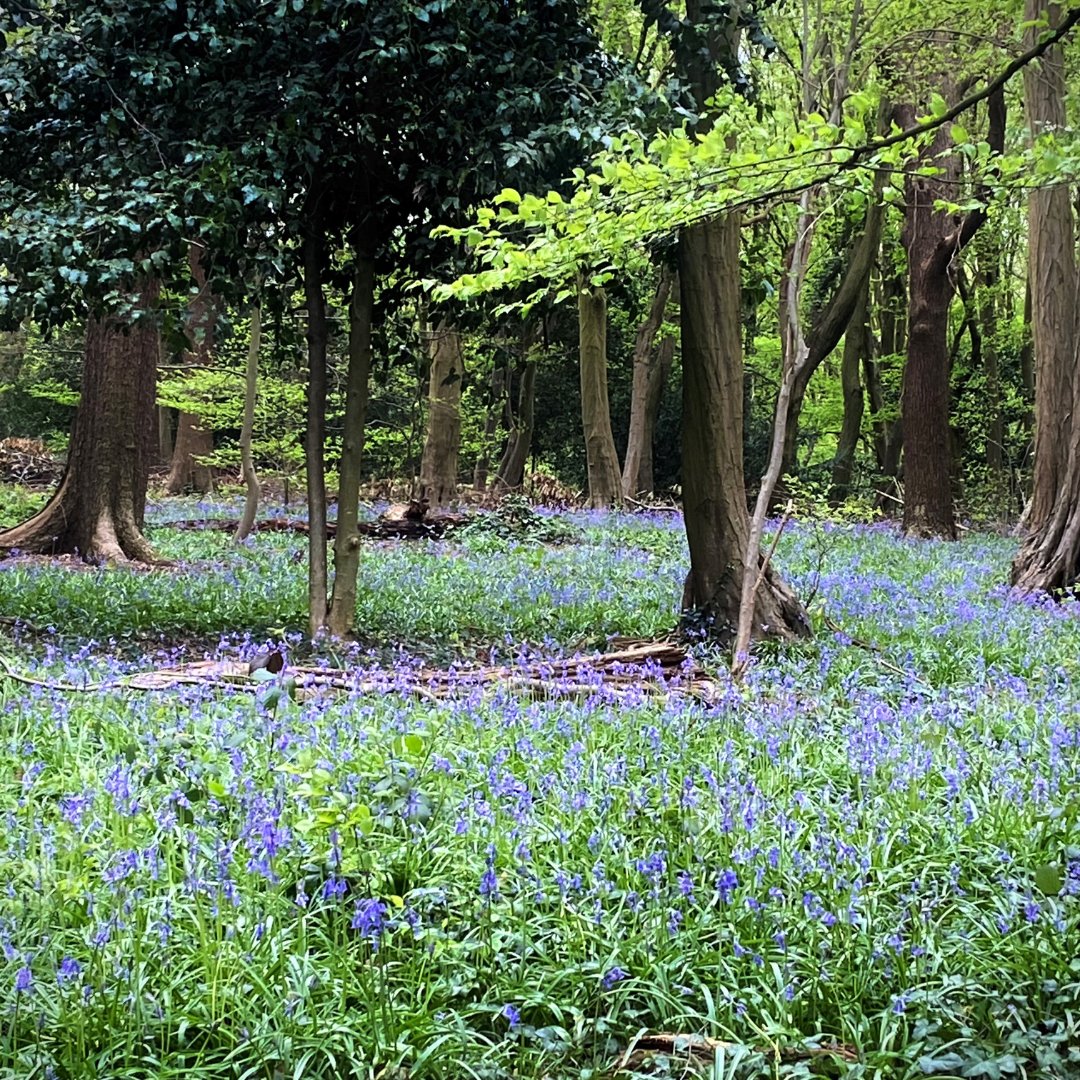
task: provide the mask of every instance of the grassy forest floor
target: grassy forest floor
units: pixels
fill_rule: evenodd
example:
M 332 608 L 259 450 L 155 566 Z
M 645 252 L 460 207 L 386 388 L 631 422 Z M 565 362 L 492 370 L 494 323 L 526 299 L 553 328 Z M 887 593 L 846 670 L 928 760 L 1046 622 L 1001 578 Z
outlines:
M 418 664 L 457 667 L 603 648 L 612 636 L 655 637 L 673 628 L 687 552 L 675 515 L 548 515 L 523 529 L 473 526 L 444 540 L 365 544 L 354 651 L 304 652 L 306 536 L 263 532 L 238 549 L 223 532 L 170 529 L 169 521 L 235 512 L 235 507 L 172 500 L 152 507 L 150 538 L 171 566 L 151 571 L 82 567 L 14 556 L 0 562 L 0 653 L 12 671 L 43 683 L 98 684 L 81 691 L 0 678 L 4 720 L 0 758 L 0 1075 L 44 1077 L 400 1077 L 845 1076 L 1061 1077 L 1080 1074 L 1080 609 L 1016 598 L 1004 587 L 1013 541 L 974 534 L 955 544 L 904 541 L 889 527 L 795 523 L 782 535 L 776 561 L 811 607 L 818 637 L 790 651 L 763 648 L 744 685 L 729 685 L 721 656 L 697 655 L 717 690 L 708 700 L 642 679 L 636 688 L 561 683 L 556 672 L 544 688 L 469 682 L 438 698 L 414 684 Z M 198 658 L 246 659 L 280 636 L 291 661 L 364 668 L 369 689 L 326 695 L 200 684 L 149 693 L 123 685 L 123 675 Z

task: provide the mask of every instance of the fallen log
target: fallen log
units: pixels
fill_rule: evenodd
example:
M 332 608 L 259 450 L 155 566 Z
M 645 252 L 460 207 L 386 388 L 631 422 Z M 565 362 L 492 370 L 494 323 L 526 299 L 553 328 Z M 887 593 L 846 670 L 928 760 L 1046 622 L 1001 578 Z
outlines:
M 356 529 L 360 536 L 376 539 L 437 539 L 470 521 L 471 515 L 434 510 L 425 512 L 422 516 L 391 515 L 392 508 L 375 521 L 359 522 Z M 238 523 L 235 519 L 187 519 L 157 523 L 150 527 L 197 531 L 215 531 L 234 532 Z M 308 523 L 299 519 L 270 518 L 257 521 L 253 526 L 253 532 L 291 532 L 306 535 L 310 532 Z M 328 540 L 336 536 L 336 525 L 329 521 L 326 526 Z

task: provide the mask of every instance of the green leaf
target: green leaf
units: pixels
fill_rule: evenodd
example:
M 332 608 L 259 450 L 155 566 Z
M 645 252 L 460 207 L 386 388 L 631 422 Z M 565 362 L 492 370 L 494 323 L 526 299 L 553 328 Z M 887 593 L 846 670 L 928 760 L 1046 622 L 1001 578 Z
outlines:
M 1060 894 L 1064 884 L 1064 876 L 1060 865 L 1055 863 L 1050 863 L 1040 866 L 1035 872 L 1035 886 L 1046 896 L 1056 896 Z

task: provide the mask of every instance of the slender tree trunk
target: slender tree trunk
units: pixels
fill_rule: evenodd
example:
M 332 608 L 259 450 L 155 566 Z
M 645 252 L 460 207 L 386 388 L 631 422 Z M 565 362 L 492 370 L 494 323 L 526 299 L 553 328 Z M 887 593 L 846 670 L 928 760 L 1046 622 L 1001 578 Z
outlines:
M 645 491 L 652 492 L 651 462 L 653 429 L 655 425 L 655 412 L 650 413 L 655 395 L 652 391 L 658 381 L 656 377 L 660 362 L 659 351 L 654 349 L 655 338 L 662 324 L 672 286 L 673 269 L 662 263 L 656 290 L 646 317 L 638 329 L 635 341 L 632 366 L 633 376 L 627 446 L 622 475 L 622 490 L 624 498 L 629 499 Z M 649 458 L 648 487 L 642 484 L 646 452 Z
M 444 505 L 456 499 L 461 428 L 461 413 L 460 408 L 463 373 L 463 358 L 459 332 L 445 319 L 441 319 L 435 328 L 429 332 L 430 372 L 428 403 L 429 407 L 427 431 L 420 467 L 420 494 L 432 505 Z
M 235 543 L 240 543 L 248 537 L 253 529 L 257 513 L 260 493 L 258 477 L 254 465 L 252 447 L 257 389 L 258 364 L 261 341 L 261 309 L 257 302 L 252 306 L 250 320 L 250 333 L 245 375 L 244 415 L 239 443 L 241 456 L 241 464 L 246 493 L 244 510 L 233 538 Z
M 498 429 L 500 414 L 503 410 L 506 391 L 507 368 L 500 364 L 496 364 L 493 369 L 489 385 L 489 399 L 485 419 L 482 445 L 474 467 L 473 487 L 476 492 L 483 493 L 488 485 L 491 452 Z
M 512 407 L 508 398 L 509 431 L 506 445 L 492 485 L 493 494 L 500 497 L 523 488 L 526 466 L 530 452 L 534 428 L 535 390 L 537 363 L 536 358 L 531 356 L 532 338 L 527 327 L 523 333 L 522 351 L 523 355 L 517 381 L 518 389 L 516 408 Z
M 731 215 L 684 229 L 678 244 L 683 377 L 682 469 L 684 517 L 691 563 L 685 584 L 682 604 L 686 625 L 727 643 L 734 640 L 737 630 L 746 552 L 750 531 L 743 472 L 743 373 L 740 327 L 739 217 Z M 790 637 L 806 635 L 810 627 L 802 606 L 770 565 L 757 592 L 752 630 L 755 637 Z
M 372 257 L 356 253 L 353 289 L 349 312 L 349 358 L 346 385 L 346 401 L 342 450 L 339 471 L 338 516 L 334 544 L 334 573 L 333 590 L 327 622 L 329 633 L 341 639 L 353 631 L 356 613 L 356 599 L 360 552 L 360 537 L 358 531 L 359 500 L 364 432 L 369 393 L 374 302 L 375 266 Z
M 981 230 L 977 240 L 979 274 L 974 302 L 973 320 L 978 324 L 984 382 L 986 390 L 987 427 L 985 441 L 985 458 L 990 477 L 996 511 L 1004 516 L 1008 514 L 1008 478 L 1005 459 L 1005 426 L 1003 412 L 999 354 L 998 349 L 998 297 L 1002 258 L 1001 238 L 992 230 Z
M 157 405 L 157 414 L 158 453 L 160 464 L 171 463 L 174 450 L 171 411 L 167 406 Z
M 1028 202 L 1029 285 L 1033 299 L 1031 323 L 1035 366 L 1035 450 L 1031 500 L 1025 514 L 1025 526 L 1034 533 L 1044 529 L 1054 515 L 1059 492 L 1065 480 L 1073 405 L 1072 366 L 1078 325 L 1079 293 L 1076 258 L 1076 238 L 1069 188 L 1064 184 L 1033 189 Z M 1067 130 L 1065 64 L 1060 46 L 1047 51 L 1039 63 L 1027 65 L 1023 72 L 1027 123 L 1035 140 L 1043 133 L 1060 134 Z M 1027 0 L 1025 18 L 1033 21 L 1047 15 L 1052 27 L 1060 23 L 1061 5 L 1043 0 Z
M 602 288 L 591 285 L 581 276 L 578 285 L 579 337 L 582 415 L 588 474 L 589 506 L 595 509 L 604 509 L 620 504 L 622 495 L 620 471 L 611 427 L 607 380 L 607 356 L 606 352 L 607 310 L 606 296 Z
M 159 291 L 158 282 L 144 282 L 139 289 L 139 319 L 128 328 L 112 317 L 92 318 L 87 325 L 80 400 L 74 423 L 66 470 L 58 487 L 44 508 L 30 519 L 0 534 L 0 547 L 52 553 L 75 552 L 92 561 L 154 560 L 153 552 L 142 531 L 149 466 L 155 442 L 155 392 L 160 343 L 155 317 Z
M 869 277 L 865 280 L 845 336 L 841 370 L 841 381 L 843 397 L 843 420 L 833 464 L 830 500 L 836 505 L 843 503 L 850 493 L 856 451 L 861 431 L 864 401 L 860 372 L 863 362 L 869 355 L 869 330 L 867 316 L 869 293 Z
M 308 578 L 309 624 L 311 635 L 314 639 L 325 629 L 328 606 L 327 595 L 327 514 L 325 468 L 327 374 L 327 330 L 325 301 L 322 278 L 324 265 L 323 238 L 316 223 L 309 223 L 303 242 L 305 304 L 307 313 L 308 374 L 306 440 L 305 445 L 307 502 L 309 518 L 309 573 Z
M 642 451 L 641 462 L 638 472 L 638 490 L 644 493 L 653 494 L 656 488 L 654 458 L 654 448 L 656 427 L 665 386 L 673 363 L 676 343 L 676 338 L 668 336 L 662 339 L 657 349 L 656 360 L 650 370 L 650 379 L 648 387 L 645 413 L 646 427 L 642 442 Z
M 958 224 L 953 215 L 934 208 L 937 201 L 955 201 L 959 169 L 947 126 L 940 127 L 922 157 L 933 162 L 940 172 L 932 177 L 909 174 L 906 186 L 906 212 L 902 240 L 908 255 L 909 297 L 908 345 L 902 393 L 905 452 L 904 530 L 908 535 L 956 539 L 956 527 L 953 504 L 949 410 L 948 314 L 954 288 L 950 265 L 986 218 L 985 208 L 970 211 Z M 1000 90 L 990 98 L 990 146 L 1000 151 L 1004 138 L 1004 98 Z M 913 125 L 918 109 L 909 103 L 897 109 L 897 118 L 902 127 Z
M 213 432 L 204 425 L 197 414 L 180 410 L 170 472 L 165 485 L 168 494 L 191 492 L 202 494 L 212 491 L 212 474 L 209 466 L 200 460 L 213 453 Z M 200 244 L 192 243 L 189 248 L 189 264 L 192 278 L 199 292 L 188 303 L 187 329 L 192 338 L 193 348 L 188 354 L 188 361 L 201 367 L 208 367 L 212 362 L 219 303 L 209 289 L 203 260 L 204 250 Z

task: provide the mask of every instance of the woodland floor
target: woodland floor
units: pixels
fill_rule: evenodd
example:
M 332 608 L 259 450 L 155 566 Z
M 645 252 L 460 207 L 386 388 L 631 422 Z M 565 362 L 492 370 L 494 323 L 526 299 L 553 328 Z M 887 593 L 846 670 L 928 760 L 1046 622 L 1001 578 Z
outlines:
M 169 521 L 236 515 L 237 506 L 172 500 L 152 506 L 150 538 L 171 567 L 151 572 L 12 557 L 0 561 L 0 695 L 5 721 L 0 747 L 0 1075 L 46 1077 L 351 1077 L 866 1076 L 1061 1077 L 1080 1074 L 1080 608 L 1018 599 L 1004 586 L 1014 541 L 972 534 L 957 544 L 903 541 L 888 525 L 789 524 L 776 551 L 779 568 L 810 605 L 818 637 L 791 650 L 761 649 L 744 685 L 731 686 L 722 659 L 701 648 L 683 669 L 601 672 L 565 658 L 664 636 L 674 626 L 687 552 L 677 516 L 565 514 L 468 527 L 441 540 L 369 541 L 363 551 L 355 648 L 305 648 L 306 536 L 264 531 L 236 549 L 224 531 L 170 529 Z M 200 681 L 143 689 L 134 675 L 206 660 L 230 675 L 273 640 L 289 660 L 281 678 Z M 342 672 L 318 688 L 304 669 Z

